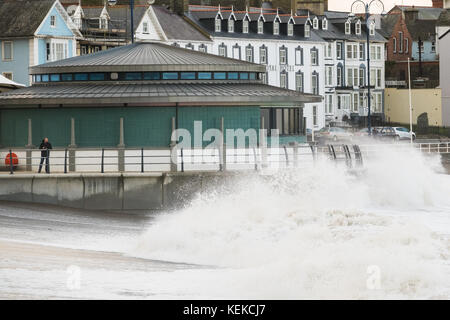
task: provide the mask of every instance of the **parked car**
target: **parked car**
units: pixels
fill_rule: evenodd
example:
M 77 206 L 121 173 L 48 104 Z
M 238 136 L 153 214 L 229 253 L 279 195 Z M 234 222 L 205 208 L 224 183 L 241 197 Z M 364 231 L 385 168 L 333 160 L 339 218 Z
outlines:
M 350 140 L 353 138 L 353 134 L 350 132 L 342 128 L 336 127 L 325 127 L 318 131 L 316 135 L 318 139 L 323 140 L 339 141 L 346 140 Z
M 401 140 L 405 139 L 410 140 L 412 135 L 413 140 L 417 139 L 416 138 L 416 134 L 414 132 L 410 132 L 410 130 L 406 128 L 402 127 L 393 127 L 397 136 L 398 136 L 398 139 Z
M 373 137 L 382 140 L 398 140 L 398 137 L 395 131 L 392 127 L 375 127 L 372 129 L 372 133 Z

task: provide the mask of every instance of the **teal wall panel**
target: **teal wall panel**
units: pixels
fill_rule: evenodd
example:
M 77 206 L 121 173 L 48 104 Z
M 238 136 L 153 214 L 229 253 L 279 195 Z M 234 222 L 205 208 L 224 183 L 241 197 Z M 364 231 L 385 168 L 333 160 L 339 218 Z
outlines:
M 203 133 L 207 130 L 212 128 L 221 129 L 221 119 L 223 116 L 225 129 L 242 129 L 245 131 L 252 128 L 259 130 L 260 126 L 260 107 L 180 107 L 178 115 L 178 127 L 186 129 L 193 133 L 194 131 L 194 121 L 202 121 L 202 127 Z M 212 142 L 204 141 L 203 146 L 207 145 Z M 225 143 L 232 144 L 231 142 L 227 142 L 225 137 Z M 195 138 L 192 136 L 192 141 Z
M 75 126 L 76 144 L 80 147 L 116 147 L 119 143 L 119 136 L 120 118 L 124 117 L 124 126 L 125 146 L 130 147 L 168 147 L 170 143 L 172 118 L 177 114 L 175 107 L 128 107 L 124 108 L 65 108 L 43 109 L 6 109 L 0 110 L 0 145 L 4 147 L 23 147 L 27 144 L 28 130 L 28 119 L 32 119 L 33 131 L 33 144 L 37 146 L 44 137 L 48 137 L 54 147 L 65 147 L 70 144 L 71 118 L 75 118 Z M 194 121 L 202 121 L 203 132 L 211 128 L 220 129 L 221 118 L 224 117 L 226 130 L 239 128 L 246 130 L 252 128 L 259 129 L 260 119 L 260 111 L 258 107 L 180 107 L 178 111 L 178 127 L 188 129 L 193 137 Z

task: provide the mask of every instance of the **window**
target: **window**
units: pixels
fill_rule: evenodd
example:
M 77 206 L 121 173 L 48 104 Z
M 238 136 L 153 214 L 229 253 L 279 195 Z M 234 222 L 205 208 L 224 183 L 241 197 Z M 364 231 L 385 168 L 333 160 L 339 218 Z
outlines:
M 399 52 L 402 53 L 403 53 L 403 32 L 399 32 Z
M 317 17 L 316 16 L 313 20 L 313 27 L 316 31 L 319 27 L 319 22 Z
M 355 25 L 355 32 L 357 35 L 361 35 L 361 21 L 357 21 Z
M 139 72 L 128 72 L 124 74 L 123 77 L 124 80 L 142 80 L 142 74 Z M 92 79 L 93 78 L 89 79 L 92 80 Z
M 303 115 L 301 108 L 262 108 L 261 111 L 261 116 L 264 117 L 265 125 L 264 127 L 267 128 L 269 133 L 272 130 L 277 130 L 280 135 L 297 135 L 301 134 L 302 130 L 301 122 Z
M 395 36 L 393 39 L 393 53 L 397 53 L 397 39 Z
M 282 65 L 286 65 L 287 63 L 287 48 L 283 47 L 281 48 L 280 48 L 279 52 L 279 56 L 280 64 Z
M 375 69 L 371 69 L 370 72 L 370 84 L 371 86 L 375 86 L 377 81 L 376 80 L 376 71 Z
M 313 66 L 317 66 L 318 64 L 318 50 L 314 48 L 312 49 L 311 50 L 311 65 Z
M 161 74 L 158 72 L 144 72 L 143 79 L 146 80 L 160 80 Z M 200 80 L 200 76 L 199 74 L 199 78 Z
M 3 72 L 2 75 L 6 78 L 12 81 L 13 79 L 13 73 L 11 72 Z
M 253 62 L 253 48 L 252 46 L 248 46 L 247 48 L 246 46 L 246 61 L 249 62 Z
M 291 21 L 289 24 L 288 22 L 288 28 L 287 32 L 288 36 L 293 36 L 294 32 L 294 25 Z
M 2 41 L 2 60 L 5 61 L 12 61 L 13 59 L 13 42 L 11 41 Z
M 190 43 L 189 43 L 184 47 L 187 49 L 194 50 L 194 45 Z
M 265 46 L 261 46 L 263 47 L 260 47 L 260 64 L 267 64 L 267 48 Z
M 354 86 L 358 86 L 359 84 L 359 69 L 357 68 L 348 68 L 347 71 L 347 86 L 353 87 Z
M 348 44 L 347 47 L 347 59 L 358 59 L 358 45 L 356 44 Z
M 359 93 L 353 93 L 352 96 L 352 112 L 357 113 L 359 112 Z
M 240 61 L 241 57 L 241 54 L 240 47 L 237 45 L 236 44 L 233 48 L 233 58 L 235 59 L 239 59 Z
M 208 80 L 212 79 L 212 73 L 210 72 L 199 72 L 198 75 L 198 79 L 201 80 Z
M 226 50 L 226 46 L 223 44 L 219 46 L 219 56 L 226 57 L 227 55 Z
M 258 34 L 263 34 L 263 33 L 264 27 L 263 29 L 264 22 L 262 18 L 261 17 L 258 21 Z
M 351 34 L 351 24 L 348 20 L 345 24 L 345 34 Z
M 273 34 L 275 35 L 279 35 L 279 21 L 274 21 L 273 26 Z
M 304 90 L 303 77 L 303 73 L 299 72 L 297 73 L 296 74 L 296 91 L 303 92 Z
M 178 80 L 178 76 L 179 76 L 177 72 L 166 72 L 162 73 L 162 79 L 165 80 Z
M 105 18 L 100 18 L 99 21 L 99 28 L 103 30 L 108 28 L 107 23 L 107 19 Z
M 246 19 L 244 19 L 243 22 L 243 33 L 248 34 L 249 30 L 249 21 Z
M 332 43 L 330 42 L 326 44 L 325 53 L 325 58 L 331 59 L 332 57 Z
M 376 60 L 376 51 L 375 46 L 371 45 L 373 46 L 370 46 L 370 59 L 372 60 Z
M 50 26 L 54 28 L 56 27 L 56 17 L 55 15 L 51 15 L 50 18 Z
M 295 64 L 298 65 L 303 65 L 303 49 L 299 47 L 295 49 Z
M 372 22 L 370 22 L 369 28 L 369 32 L 370 36 L 375 36 L 375 24 L 372 20 Z
M 381 113 L 382 111 L 382 93 L 376 93 L 372 96 L 374 107 L 374 112 L 377 113 Z
M 338 87 L 342 87 L 343 85 L 343 68 L 340 66 L 338 66 L 337 69 L 337 85 Z
M 221 32 L 221 20 L 218 15 L 215 20 L 215 32 Z
M 316 126 L 318 125 L 318 118 L 317 111 L 318 107 L 316 106 L 317 105 L 313 106 L 313 125 Z
M 81 29 L 82 25 L 82 22 L 81 17 L 74 17 L 73 20 L 74 24 L 78 27 L 77 28 Z
M 376 58 L 377 60 L 381 60 L 382 58 L 382 50 L 381 46 L 376 46 Z
M 144 34 L 148 34 L 149 33 L 148 26 L 148 22 L 144 22 L 143 25 L 143 32 Z
M 328 28 L 328 21 L 325 17 L 322 21 L 322 28 L 323 30 L 327 30 Z
M 310 28 L 310 27 L 309 23 L 306 23 L 304 29 L 304 34 L 305 38 L 309 38 L 311 33 Z
M 365 69 L 361 67 L 360 66 L 359 73 L 359 86 L 361 87 L 365 86 Z
M 332 114 L 333 112 L 333 95 L 326 95 L 325 98 L 325 103 L 326 113 L 328 114 Z
M 230 18 L 228 21 L 228 31 L 229 33 L 233 33 L 234 31 L 234 22 L 235 22 L 233 18 Z
M 332 86 L 333 84 L 333 66 L 326 66 L 325 79 L 325 85 L 328 86 Z
M 46 47 L 47 61 L 55 61 L 67 58 L 68 56 L 68 42 L 65 40 L 60 40 L 52 39 L 46 43 Z
M 377 80 L 376 84 L 378 88 L 379 86 L 379 89 L 382 85 L 382 71 L 381 69 L 377 69 Z
M 288 86 L 287 74 L 286 72 L 282 72 L 281 74 L 280 72 L 280 87 L 282 88 L 286 88 L 287 90 Z
M 240 73 L 240 80 L 248 80 L 249 78 L 249 73 L 245 72 L 241 72 L 243 73 Z
M 364 43 L 360 43 L 359 48 L 359 56 L 360 60 L 364 60 L 365 58 L 365 45 Z
M 409 38 L 405 38 L 405 52 L 408 53 L 409 53 Z
M 206 53 L 207 51 L 207 46 L 203 44 L 201 44 L 198 49 L 201 53 L 202 52 Z
M 342 59 L 342 43 L 338 42 L 337 44 L 336 42 L 336 55 L 337 59 Z
M 311 78 L 312 94 L 319 94 L 319 87 L 318 78 L 318 74 L 314 73 L 313 73 Z
M 433 41 L 431 43 L 431 52 L 434 53 L 436 52 L 436 43 L 437 42 Z

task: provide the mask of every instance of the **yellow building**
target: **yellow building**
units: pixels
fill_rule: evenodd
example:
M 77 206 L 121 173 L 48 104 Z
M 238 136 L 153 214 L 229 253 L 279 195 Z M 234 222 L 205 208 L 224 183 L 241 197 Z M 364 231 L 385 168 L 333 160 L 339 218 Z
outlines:
M 412 116 L 413 120 L 413 124 L 417 124 L 418 117 L 426 113 L 428 118 L 428 124 L 431 126 L 442 126 L 442 110 L 441 89 L 412 89 L 412 100 L 413 112 Z M 410 122 L 409 103 L 409 90 L 405 89 L 387 88 L 385 90 L 385 115 L 388 122 L 407 124 Z

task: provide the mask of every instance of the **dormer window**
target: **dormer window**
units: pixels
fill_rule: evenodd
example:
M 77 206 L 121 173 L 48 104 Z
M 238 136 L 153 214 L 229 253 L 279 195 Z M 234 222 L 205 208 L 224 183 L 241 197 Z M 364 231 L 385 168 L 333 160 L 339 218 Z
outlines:
M 357 21 L 355 25 L 355 32 L 357 35 L 361 35 L 361 21 Z
M 304 29 L 304 34 L 305 38 L 310 38 L 311 32 L 311 31 L 309 23 L 306 23 Z
M 229 33 L 233 33 L 234 31 L 234 18 L 233 20 L 232 18 L 228 20 L 228 31 Z
M 244 19 L 243 22 L 243 30 L 242 28 L 243 33 L 248 34 L 249 30 L 249 21 L 246 19 Z
M 324 30 L 328 30 L 328 21 L 325 17 L 322 21 L 322 29 Z
M 316 31 L 319 27 L 319 22 L 317 17 L 316 16 L 313 20 L 313 27 Z
M 262 18 L 258 20 L 258 34 L 263 34 L 264 26 L 264 22 Z
M 103 17 L 99 19 L 99 28 L 103 30 L 108 28 L 107 19 Z
M 215 20 L 215 32 L 221 32 L 221 20 L 219 16 L 217 16 Z
M 289 22 L 287 28 L 287 32 L 288 36 L 293 36 L 294 32 L 294 24 L 291 22 Z
M 274 21 L 273 28 L 273 34 L 275 35 L 279 35 L 279 21 Z
M 349 35 L 350 33 L 351 35 L 351 22 L 349 21 L 348 20 L 345 24 L 345 34 Z
M 370 37 L 371 36 L 375 36 L 375 23 L 372 21 L 369 26 Z

